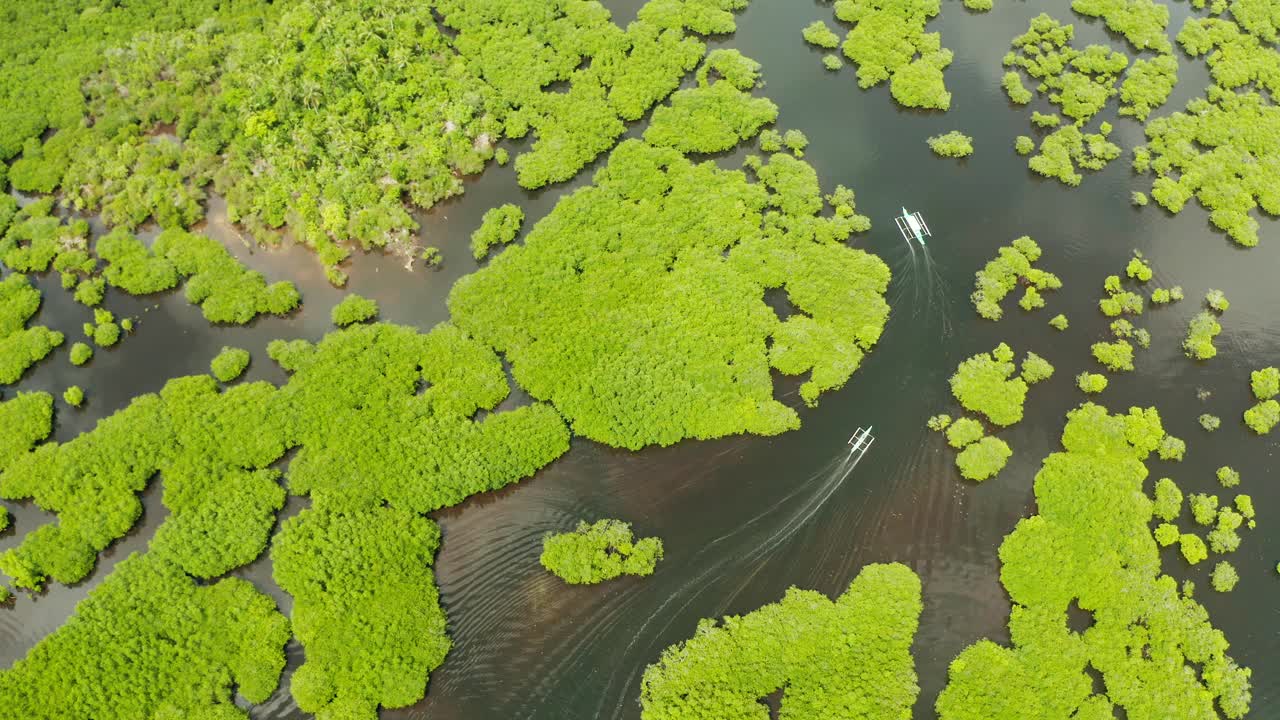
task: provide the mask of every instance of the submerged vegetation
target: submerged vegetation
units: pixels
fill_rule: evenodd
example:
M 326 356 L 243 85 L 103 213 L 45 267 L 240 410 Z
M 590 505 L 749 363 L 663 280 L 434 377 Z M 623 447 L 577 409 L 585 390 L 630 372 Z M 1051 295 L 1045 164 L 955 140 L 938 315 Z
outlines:
M 543 540 L 543 549 L 539 560 L 543 567 L 569 584 L 594 584 L 613 579 L 623 575 L 647 576 L 653 573 L 657 563 L 663 556 L 663 544 L 660 538 L 650 537 L 635 539 L 630 524 L 617 520 L 606 519 L 591 523 L 582 520 L 574 531 L 547 535 Z
M 914 572 L 900 564 L 865 565 L 843 595 L 833 601 L 815 591 L 790 588 L 782 600 L 741 616 L 729 616 L 719 623 L 709 619 L 700 622 L 692 638 L 664 650 L 658 662 L 646 669 L 641 684 L 642 720 L 701 720 L 757 717 L 766 710 L 758 699 L 782 690 L 780 705 L 782 717 L 908 718 L 919 691 L 911 649 L 922 607 L 920 582 Z
M 1062 438 L 1064 450 L 1048 456 L 1034 482 L 1038 514 L 1021 521 L 1000 547 L 1001 581 L 1013 601 L 1008 648 L 985 639 L 972 645 L 952 662 L 948 684 L 935 705 L 942 720 L 1001 720 L 1027 717 L 1028 707 L 1045 717 L 1108 717 L 1121 707 L 1129 717 L 1166 717 L 1172 710 L 1185 717 L 1244 716 L 1250 706 L 1250 671 L 1234 664 L 1224 635 L 1209 624 L 1206 611 L 1161 570 L 1160 555 L 1150 527 L 1154 506 L 1144 493 L 1145 459 L 1165 438 L 1156 410 L 1132 408 L 1127 415 L 1109 415 L 1103 407 L 1088 403 L 1070 413 Z M 1067 612 L 1073 604 L 1092 616 L 1087 630 L 1072 631 Z M 1090 668 L 1100 676 L 1108 692 L 1097 695 Z

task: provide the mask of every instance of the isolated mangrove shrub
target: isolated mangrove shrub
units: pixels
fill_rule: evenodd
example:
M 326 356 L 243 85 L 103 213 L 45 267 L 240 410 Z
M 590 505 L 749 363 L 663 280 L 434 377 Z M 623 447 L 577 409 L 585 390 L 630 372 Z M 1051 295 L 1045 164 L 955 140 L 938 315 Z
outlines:
M 1258 403 L 1244 412 L 1243 417 L 1246 425 L 1258 435 L 1264 435 L 1270 432 L 1280 421 L 1280 403 L 1274 399 L 1270 399 Z
M 29 368 L 62 344 L 64 337 L 62 333 L 40 326 L 28 328 L 27 323 L 40 307 L 41 294 L 22 273 L 13 273 L 0 280 L 0 385 L 15 384 Z
M 824 68 L 830 71 L 837 71 L 843 68 L 844 64 L 838 55 L 832 54 L 827 54 L 823 56 L 822 61 Z
M 1183 495 L 1175 483 L 1170 478 L 1161 478 L 1154 484 L 1154 494 L 1152 511 L 1154 516 L 1168 522 L 1173 522 L 1180 516 L 1183 500 Z
M 250 353 L 245 349 L 230 347 L 224 347 L 211 362 L 211 371 L 214 377 L 224 383 L 229 383 L 240 377 L 248 365 L 251 359 Z
M 241 578 L 229 578 L 201 587 L 176 567 L 153 554 L 133 554 L 121 561 L 107 578 L 81 601 L 70 618 L 0 676 L 0 695 L 5 698 L 6 712 L 25 718 L 91 718 L 103 720 L 134 720 L 151 717 L 164 706 L 180 711 L 179 717 L 203 717 L 220 706 L 233 707 L 233 692 L 256 704 L 266 700 L 276 688 L 285 664 L 284 647 L 289 637 L 289 622 L 277 611 L 274 601 Z
M 1228 466 L 1222 466 L 1216 472 L 1216 476 L 1220 484 L 1225 488 L 1236 487 L 1240 482 L 1240 476 L 1239 472 Z
M 1028 166 L 1034 171 L 1044 176 L 1056 179 L 1069 186 L 1078 186 L 1083 178 L 1077 169 L 1100 170 L 1120 155 L 1120 147 L 1107 140 L 1111 129 L 1107 123 L 1103 123 L 1103 128 L 1097 133 L 1083 133 L 1074 125 L 1064 125 L 1048 135 L 1041 142 L 1038 154 L 1029 159 Z
M 1012 362 L 1013 352 L 1003 343 L 989 353 L 980 353 L 961 362 L 950 381 L 952 393 L 966 410 L 984 415 L 993 423 L 1000 426 L 1009 426 L 1021 420 L 1028 384 L 1020 377 L 1013 377 L 1018 367 Z
M 1271 366 L 1258 370 L 1252 371 L 1250 378 L 1251 389 L 1255 397 L 1260 401 L 1268 400 L 1280 393 L 1280 369 Z
M 1187 563 L 1194 566 L 1208 558 L 1208 548 L 1200 537 L 1193 534 L 1187 533 L 1181 535 L 1179 539 L 1179 546 L 1180 552 Z
M 620 144 L 589 186 L 566 196 L 527 235 L 524 244 L 508 248 L 479 271 L 457 281 L 448 303 L 457 326 L 508 357 L 516 381 L 534 397 L 551 403 L 571 421 L 575 433 L 615 446 L 631 448 L 739 433 L 776 434 L 799 426 L 795 411 L 775 400 L 770 368 L 788 375 L 810 374 L 801 387 L 801 399 L 813 405 L 821 393 L 842 386 L 878 339 L 889 310 L 883 299 L 890 272 L 880 259 L 842 243 L 850 233 L 870 226 L 854 209 L 852 192 L 840 187 L 826 199 L 834 214 L 820 218 L 825 203 L 812 166 L 779 152 L 755 171 L 759 183 L 710 163 L 694 164 L 674 150 L 630 140 Z M 784 287 L 795 312 L 782 319 L 763 301 L 766 289 Z
M 1219 417 L 1206 413 L 1199 416 L 1198 421 L 1202 428 L 1211 433 L 1220 427 L 1221 421 Z
M 1171 288 L 1158 288 L 1153 291 L 1151 297 L 1152 304 L 1157 305 L 1163 305 L 1182 300 L 1184 297 L 1183 289 L 1179 286 L 1175 286 Z
M 1179 542 L 1180 537 L 1180 533 L 1176 525 L 1168 523 L 1162 523 L 1157 526 L 1153 532 L 1153 536 L 1160 547 L 1169 547 Z
M 946 435 L 948 443 L 954 448 L 962 448 L 981 439 L 985 434 L 985 429 L 980 421 L 969 417 L 960 417 L 946 428 Z
M 1193 518 L 1197 524 L 1208 526 L 1215 522 L 1220 502 L 1217 496 L 1204 493 L 1194 493 L 1188 496 L 1188 504 Z
M 1083 392 L 1091 394 L 1099 393 L 1106 389 L 1108 384 L 1108 380 L 1106 376 L 1095 373 L 1084 372 L 1077 376 L 1077 386 Z
M 1140 256 L 1132 257 L 1126 267 L 1126 275 L 1130 278 L 1145 283 L 1152 279 L 1153 272 L 1149 264 Z
M 1020 376 L 1029 386 L 1050 378 L 1054 372 L 1053 366 L 1046 360 L 1033 352 L 1028 352 L 1021 364 L 1021 371 Z
M 82 388 L 74 385 L 69 387 L 64 391 L 62 396 L 64 401 L 69 405 L 77 408 L 81 407 L 85 399 L 85 394 Z
M 859 87 L 866 89 L 890 80 L 890 92 L 895 101 L 906 107 L 946 110 L 950 106 L 951 94 L 945 87 L 942 71 L 951 63 L 953 56 L 950 50 L 942 48 L 939 33 L 924 33 L 924 25 L 940 11 L 940 0 L 837 0 L 834 5 L 837 20 L 854 24 L 841 46 L 843 54 L 856 65 Z
M 508 203 L 488 210 L 484 213 L 480 227 L 470 236 L 470 245 L 474 258 L 478 261 L 483 259 L 493 247 L 510 243 L 516 238 L 524 219 L 524 211 L 517 205 Z
M 820 48 L 829 49 L 833 49 L 839 46 L 840 42 L 839 36 L 825 23 L 821 21 L 815 21 L 803 29 L 802 34 L 805 41 Z
M 927 427 L 933 431 L 940 432 L 948 429 L 953 422 L 951 417 L 946 414 L 939 414 L 930 417 L 927 422 Z
M 387 507 L 343 508 L 325 506 L 308 509 L 285 522 L 271 552 L 274 580 L 294 598 L 292 625 L 306 652 L 306 660 L 293 676 L 291 690 L 301 709 L 320 718 L 377 719 L 379 706 L 394 708 L 414 704 L 425 694 L 428 674 L 442 663 L 452 644 L 445 633 L 446 619 L 439 603 L 432 567 L 441 536 L 436 523 L 407 511 Z
M 1060 331 L 1065 331 L 1069 326 L 1069 322 L 1065 315 L 1059 314 L 1050 319 L 1049 324 L 1052 327 Z
M 359 295 L 355 293 L 349 293 L 336 305 L 331 309 L 330 316 L 331 322 L 338 327 L 346 327 L 353 324 L 370 321 L 377 317 L 379 311 L 379 307 L 376 301 Z
M 1003 469 L 1012 454 L 1012 450 L 1005 441 L 999 438 L 987 436 L 969 445 L 956 455 L 956 464 L 963 478 L 980 482 L 995 476 Z
M 1100 342 L 1092 344 L 1091 349 L 1093 357 L 1101 364 L 1113 372 L 1134 370 L 1133 361 L 1133 346 L 1125 340 L 1118 340 L 1113 342 Z
M 948 683 L 935 704 L 941 720 L 1022 720 L 1026 718 L 1107 717 L 1120 708 L 1130 717 L 1216 717 L 1241 718 L 1250 707 L 1249 670 L 1240 667 L 1228 656 L 1225 636 L 1210 625 L 1206 609 L 1179 591 L 1176 581 L 1161 573 L 1161 559 L 1150 526 L 1154 506 L 1143 493 L 1144 459 L 1158 446 L 1164 434 L 1155 409 L 1133 409 L 1126 415 L 1109 415 L 1103 407 L 1088 403 L 1069 413 L 1062 440 L 1064 450 L 1047 457 L 1034 483 L 1037 514 L 1021 521 L 1000 547 L 1001 581 L 1014 605 L 1009 619 L 1010 647 L 983 640 L 967 648 L 951 664 Z M 1092 615 L 1092 626 L 1082 634 L 1069 630 L 1068 611 L 1073 604 Z M 1092 673 L 1099 673 L 1109 692 L 1095 695 Z M 1140 627 L 1141 663 L 1129 650 Z
M 70 349 L 70 360 L 73 365 L 80 366 L 84 365 L 92 359 L 94 352 L 91 346 L 82 342 L 75 342 Z
M 659 537 L 635 539 L 630 524 L 618 520 L 604 519 L 594 523 L 580 522 L 574 531 L 544 536 L 540 562 L 545 569 L 570 584 L 595 584 L 624 575 L 648 576 L 653 573 L 657 563 L 663 556 L 663 543 Z
M 1032 266 L 1041 256 L 1041 248 L 1028 236 L 1023 236 L 1014 240 L 1010 245 L 998 248 L 996 257 L 986 263 L 983 269 L 976 273 L 975 288 L 970 300 L 981 317 L 995 321 L 1002 317 L 1003 311 L 998 304 L 1021 282 L 1028 283 L 1027 297 L 1037 297 L 1040 290 L 1055 290 L 1061 288 L 1062 282 L 1056 275 Z M 1038 291 L 1033 296 L 1031 290 Z M 1038 304 L 1043 305 L 1042 298 Z
M 1221 332 L 1221 326 L 1213 315 L 1207 311 L 1202 311 L 1192 318 L 1188 327 L 1187 336 L 1184 340 L 1183 345 L 1184 352 L 1188 357 L 1198 360 L 1207 360 L 1216 356 L 1217 350 L 1213 343 L 1214 338 Z
M 691 638 L 664 650 L 660 659 L 646 669 L 641 684 L 640 699 L 642 720 L 697 720 L 758 718 L 765 711 L 758 700 L 782 689 L 781 710 L 784 717 L 908 718 L 919 690 L 910 650 L 922 608 L 920 581 L 910 569 L 900 564 L 865 565 L 846 592 L 833 602 L 818 592 L 790 588 L 782 600 L 741 616 L 702 620 Z
M 955 158 L 966 157 L 973 153 L 973 146 L 971 137 L 954 130 L 947 133 L 928 138 L 928 144 L 931 150 L 938 156 Z
M 1209 290 L 1205 297 L 1205 302 L 1208 307 L 1215 312 L 1220 314 L 1228 309 L 1230 304 L 1223 292 L 1219 290 Z
M 1220 561 L 1215 566 L 1211 574 L 1211 584 L 1215 591 L 1220 592 L 1229 592 L 1235 587 L 1239 580 L 1239 576 L 1233 565 L 1226 561 Z

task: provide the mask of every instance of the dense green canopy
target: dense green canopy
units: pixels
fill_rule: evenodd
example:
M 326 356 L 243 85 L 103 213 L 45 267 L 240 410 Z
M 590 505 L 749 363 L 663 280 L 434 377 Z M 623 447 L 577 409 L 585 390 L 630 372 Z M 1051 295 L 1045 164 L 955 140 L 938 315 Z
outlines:
M 606 519 L 591 523 L 582 520 L 574 531 L 544 536 L 540 562 L 546 569 L 570 584 L 594 584 L 625 575 L 650 576 L 663 555 L 663 544 L 660 538 L 650 537 L 635 539 L 630 524 L 617 520 Z
M 810 373 L 800 392 L 811 405 L 822 392 L 842 386 L 878 339 L 889 310 L 882 297 L 890 277 L 880 259 L 842 244 L 848 234 L 869 224 L 854 212 L 853 193 L 842 188 L 827 198 L 835 214 L 820 218 L 823 200 L 813 168 L 789 155 L 776 153 L 756 169 L 757 183 L 744 172 L 724 170 L 711 163 L 695 164 L 676 151 L 631 140 L 619 145 L 592 185 L 568 195 L 516 245 L 456 284 L 448 300 L 456 324 L 507 355 L 518 383 L 537 399 L 548 400 L 570 420 L 576 433 L 613 445 L 631 448 L 745 432 L 775 434 L 798 426 L 796 412 L 774 399 L 770 368 L 792 375 Z M 796 312 L 782 319 L 763 301 L 766 289 L 783 288 Z
M 27 322 L 37 311 L 41 303 L 41 292 L 33 286 L 25 275 L 14 273 L 0 280 L 0 386 L 17 382 L 28 369 L 63 343 L 63 333 L 40 326 L 27 328 Z
M 951 95 L 944 86 L 943 71 L 952 62 L 953 52 L 942 47 L 939 33 L 924 33 L 924 25 L 940 11 L 940 0 L 836 0 L 834 8 L 837 19 L 855 25 L 842 44 L 842 53 L 857 65 L 858 85 L 865 89 L 889 80 L 891 96 L 900 104 L 907 107 L 945 110 L 950 107 Z
M 815 591 L 790 588 L 782 600 L 744 615 L 701 621 L 691 639 L 664 650 L 661 659 L 645 671 L 641 687 L 642 720 L 755 720 L 768 715 L 759 699 L 781 690 L 781 718 L 909 718 L 919 689 L 910 651 L 922 607 L 920 581 L 910 569 L 899 564 L 866 565 L 844 593 L 834 602 Z
M 1142 490 L 1147 471 L 1142 462 L 1165 437 L 1156 410 L 1131 409 L 1128 415 L 1109 415 L 1104 408 L 1088 403 L 1070 413 L 1062 439 L 1064 451 L 1049 455 L 1035 479 L 1036 515 L 1021 521 L 1000 547 L 1001 581 L 1014 603 L 1009 620 L 1010 647 L 983 640 L 969 647 L 952 662 L 949 682 L 936 703 L 941 720 L 1058 720 L 1069 717 L 1106 718 L 1120 708 L 1131 718 L 1190 718 L 1243 717 L 1250 704 L 1249 670 L 1238 667 L 1226 653 L 1229 645 L 1221 632 L 1209 625 L 1206 610 L 1187 595 L 1180 595 L 1175 580 L 1161 573 L 1160 555 L 1150 528 L 1154 506 Z M 1074 605 L 1091 614 L 1092 625 L 1078 632 L 1068 624 L 1068 610 Z M 1103 679 L 1098 693 L 1090 669 Z

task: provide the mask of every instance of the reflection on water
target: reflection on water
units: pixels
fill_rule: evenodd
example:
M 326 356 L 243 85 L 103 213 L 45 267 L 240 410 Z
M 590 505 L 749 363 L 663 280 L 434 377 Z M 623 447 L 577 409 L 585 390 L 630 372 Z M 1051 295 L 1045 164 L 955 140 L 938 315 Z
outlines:
M 1188 441 L 1187 459 L 1179 464 L 1152 462 L 1152 478 L 1171 476 L 1187 491 L 1215 491 L 1214 468 L 1227 463 L 1239 470 L 1258 510 L 1260 527 L 1231 558 L 1243 580 L 1230 595 L 1208 591 L 1209 562 L 1189 571 L 1173 549 L 1162 550 L 1167 571 L 1197 580 L 1200 598 L 1233 645 L 1233 656 L 1254 669 L 1254 718 L 1280 714 L 1275 562 L 1280 559 L 1280 535 L 1266 528 L 1280 513 L 1280 486 L 1272 472 L 1275 440 L 1251 437 L 1238 419 L 1249 403 L 1248 371 L 1277 361 L 1280 339 L 1271 311 L 1280 300 L 1272 269 L 1280 265 L 1280 236 L 1275 222 L 1263 222 L 1261 247 L 1245 252 L 1208 228 L 1203 211 L 1191 206 L 1180 216 L 1128 206 L 1129 192 L 1141 188 L 1121 159 L 1073 191 L 1032 174 L 1012 151 L 1012 138 L 1028 132 L 1028 109 L 1011 107 L 999 89 L 1000 57 L 1033 16 L 1046 9 L 1068 20 L 1060 2 L 1003 3 L 986 15 L 972 15 L 951 1 L 933 24 L 957 58 L 947 73 L 954 108 L 944 115 L 896 110 L 885 87 L 860 92 L 852 72 L 826 73 L 798 30 L 815 19 L 831 20 L 831 6 L 814 1 L 755 0 L 729 43 L 763 63 L 768 95 L 782 108 L 781 124 L 803 130 L 824 186 L 848 185 L 876 229 L 854 241 L 895 267 L 894 308 L 882 341 L 849 383 L 813 410 L 801 408 L 792 379 L 781 379 L 779 397 L 801 410 L 802 430 L 775 438 L 738 437 L 628 453 L 578 439 L 565 457 L 521 484 L 436 514 L 445 535 L 436 569 L 455 647 L 431 680 L 426 700 L 383 717 L 445 720 L 638 718 L 638 679 L 664 647 L 690 637 L 699 618 L 744 613 L 779 599 L 790 584 L 838 595 L 866 563 L 900 561 L 912 567 L 922 579 L 925 605 L 915 649 L 922 690 L 915 717 L 928 718 L 952 657 L 982 636 L 1007 643 L 1008 599 L 999 584 L 997 547 L 1020 518 L 1034 513 L 1032 479 L 1043 456 L 1057 448 L 1065 412 L 1081 401 L 1073 376 L 1093 366 L 1087 346 L 1107 333 L 1096 307 L 1104 276 L 1121 271 L 1133 248 L 1152 260 L 1156 285 L 1182 284 L 1188 300 L 1147 312 L 1137 324 L 1153 332 L 1153 349 L 1138 352 L 1135 372 L 1116 378 L 1101 399 L 1114 410 L 1155 403 L 1172 433 Z M 253 351 L 249 379 L 285 380 L 263 350 L 273 337 L 317 339 L 329 329 L 328 310 L 340 298 L 305 251 L 251 252 L 214 213 L 207 230 L 271 280 L 291 279 L 302 289 L 306 313 L 213 329 L 178 294 L 138 299 L 109 295 L 112 310 L 142 319 L 136 333 L 77 370 L 60 353 L 34 369 L 19 389 L 89 388 L 84 412 L 58 412 L 56 439 L 71 438 L 139 393 L 157 391 L 168 377 L 201 372 L 223 344 Z M 551 209 L 564 187 L 526 194 L 516 187 L 511 168 L 494 168 L 469 184 L 467 194 L 420 216 L 423 243 L 443 250 L 442 267 L 406 273 L 397 258 L 358 257 L 349 289 L 380 301 L 383 319 L 426 328 L 448 317 L 444 300 L 453 281 L 474 269 L 467 240 L 486 208 L 514 200 L 527 211 L 526 229 Z M 1003 341 L 1049 358 L 1058 373 L 1030 391 L 1025 422 L 1000 433 L 1015 453 L 1002 475 L 981 485 L 960 481 L 943 438 L 923 428 L 929 414 L 954 410 L 945 380 L 960 360 Z M 542 535 L 606 516 L 631 521 L 639 534 L 663 537 L 667 555 L 651 578 L 623 578 L 595 587 L 567 587 L 537 564 Z M 1045 296 L 1049 306 L 1029 315 L 1010 304 L 999 324 L 979 320 L 968 302 L 974 272 L 1002 245 L 1027 233 L 1044 247 L 1043 267 L 1063 277 L 1065 289 Z M 9 664 L 63 621 L 73 604 L 122 556 L 142 547 L 163 516 L 154 481 L 141 527 L 106 553 L 90 579 L 0 612 L 0 664 Z M 1220 287 L 1232 299 L 1214 361 L 1195 364 L 1182 356 L 1178 345 L 1204 291 Z M 923 212 L 931 227 L 932 274 L 912 263 L 891 220 L 902 205 Z M 53 276 L 38 280 L 47 297 L 36 322 L 77 329 L 92 313 L 72 302 Z M 974 136 L 976 154 L 963 162 L 933 158 L 924 139 L 954 128 Z M 834 480 L 851 431 L 874 424 L 878 442 L 844 480 Z M 289 699 L 287 677 L 279 693 L 252 712 L 255 718 L 302 718 Z M 1206 82 L 1201 67 L 1181 59 L 1183 81 L 1170 108 L 1179 107 Z M 290 606 L 271 582 L 267 556 L 237 572 Z M 1114 118 L 1117 139 L 1129 147 L 1143 138 L 1136 122 Z M 1103 26 L 1074 18 L 1080 43 L 1107 41 Z M 15 508 L 19 533 L 47 519 L 24 504 Z M 1223 417 L 1223 429 L 1206 435 L 1195 422 L 1202 411 Z M 1072 321 L 1065 334 L 1048 328 L 1047 319 L 1060 311 Z M 1190 9 L 1174 3 L 1175 31 Z M 292 644 L 289 669 L 302 663 L 302 650 Z M 18 542 L 12 531 L 0 537 L 0 551 Z M 286 516 L 306 504 L 294 498 Z

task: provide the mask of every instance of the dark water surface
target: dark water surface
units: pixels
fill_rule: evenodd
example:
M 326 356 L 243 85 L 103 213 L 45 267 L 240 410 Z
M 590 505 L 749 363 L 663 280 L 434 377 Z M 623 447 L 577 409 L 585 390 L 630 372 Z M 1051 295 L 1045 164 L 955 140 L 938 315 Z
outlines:
M 1254 669 L 1254 718 L 1280 717 L 1280 577 L 1280 536 L 1270 528 L 1280 514 L 1273 439 L 1253 437 L 1239 419 L 1250 403 L 1248 371 L 1278 362 L 1280 225 L 1263 222 L 1261 247 L 1245 251 L 1214 231 L 1194 203 L 1176 219 L 1156 207 L 1133 209 L 1128 194 L 1150 184 L 1133 176 L 1123 158 L 1073 190 L 1035 176 L 1011 150 L 1014 136 L 1029 133 L 1029 109 L 1011 107 L 999 89 L 1000 59 L 1031 17 L 1046 9 L 1075 24 L 1080 42 L 1108 42 L 1102 25 L 1069 16 L 1062 1 L 1001 2 L 986 15 L 973 15 L 951 0 L 930 26 L 957 55 L 946 75 L 954 106 L 944 115 L 896 109 L 885 87 L 860 92 L 851 67 L 829 74 L 799 36 L 804 24 L 832 18 L 830 6 L 809 0 L 754 0 L 729 44 L 763 63 L 767 94 L 781 107 L 781 127 L 802 129 L 812 141 L 807 156 L 828 188 L 846 183 L 876 227 L 854 241 L 894 266 L 893 313 L 882 341 L 844 390 L 825 396 L 819 409 L 801 411 L 803 429 L 777 438 L 739 437 L 629 453 L 575 438 L 571 452 L 529 481 L 436 514 L 445 535 L 436 570 L 455 646 L 418 706 L 382 713 L 385 718 L 489 719 L 637 718 L 640 675 L 665 647 L 690 636 L 699 618 L 749 611 L 780 598 L 790 584 L 838 595 L 866 562 L 903 561 L 921 575 L 925 606 L 914 650 L 922 689 L 915 717 L 928 719 L 952 657 L 983 636 L 1006 643 L 1007 597 L 999 584 L 997 547 L 1019 518 L 1035 513 L 1031 481 L 1044 455 L 1057 449 L 1065 413 L 1082 400 L 1073 377 L 1093 364 L 1088 345 L 1107 336 L 1107 322 L 1095 308 L 1105 275 L 1121 272 L 1133 248 L 1143 251 L 1156 270 L 1155 285 L 1183 285 L 1187 301 L 1147 312 L 1136 324 L 1153 332 L 1152 349 L 1138 352 L 1135 372 L 1117 376 L 1100 400 L 1114 411 L 1154 403 L 1171 432 L 1189 442 L 1184 463 L 1151 462 L 1152 479 L 1170 475 L 1187 491 L 1219 492 L 1213 470 L 1229 463 L 1244 476 L 1238 491 L 1253 495 L 1260 525 L 1229 558 L 1243 578 L 1234 593 L 1213 593 L 1206 578 L 1216 558 L 1190 570 L 1172 548 L 1162 551 L 1167 573 L 1196 580 L 1199 598 L 1231 642 L 1234 658 Z M 178 293 L 140 300 L 111 293 L 107 305 L 119 315 L 140 317 L 139 329 L 115 350 L 99 350 L 89 368 L 73 369 L 62 352 L 32 370 L 17 389 L 56 392 L 78 382 L 89 391 L 84 412 L 58 411 L 56 439 L 65 441 L 171 377 L 202 372 L 223 344 L 253 351 L 250 379 L 285 380 L 263 350 L 273 337 L 317 339 L 330 328 L 327 310 L 340 299 L 304 251 L 252 252 L 220 218 L 216 202 L 208 231 L 272 280 L 293 279 L 303 292 L 305 312 L 241 328 L 212 328 Z M 379 300 L 385 320 L 427 328 L 448 317 L 443 300 L 455 279 L 476 269 L 466 242 L 484 210 L 506 201 L 523 205 L 531 227 L 570 185 L 532 194 L 517 189 L 511 169 L 494 167 L 469 185 L 466 195 L 422 216 L 422 243 L 442 248 L 443 267 L 406 273 L 395 257 L 358 257 L 349 289 Z M 929 414 L 956 411 L 945 381 L 960 360 L 1002 342 L 1043 355 L 1058 368 L 1055 377 L 1030 391 L 1025 421 L 1001 433 L 1015 454 L 1001 476 L 980 486 L 960 480 L 943 439 L 923 428 Z M 666 558 L 652 577 L 622 579 L 595 587 L 567 587 L 538 566 L 541 535 L 601 517 L 618 517 L 666 541 Z M 105 552 L 90 580 L 0 609 L 0 665 L 8 665 L 63 622 L 76 602 L 126 554 L 141 549 L 164 516 L 158 480 L 147 491 L 145 516 L 135 532 Z M 1045 248 L 1041 265 L 1065 280 L 1044 309 L 1026 315 L 1008 297 L 1004 321 L 980 321 L 968 303 L 973 274 L 1000 246 L 1025 233 Z M 1187 323 L 1208 288 L 1224 289 L 1231 301 L 1214 361 L 1194 364 L 1179 351 Z M 72 302 L 53 275 L 39 280 L 46 302 L 35 322 L 63 329 L 72 343 L 90 312 Z M 902 205 L 923 211 L 932 229 L 933 269 L 912 263 L 891 219 Z M 976 154 L 960 162 L 932 157 L 923 139 L 953 128 L 974 136 Z M 877 444 L 843 482 L 845 440 L 857 426 L 874 425 Z M 0 551 L 48 518 L 29 504 L 14 506 L 17 530 L 0 537 Z M 1201 93 L 1207 74 L 1183 57 L 1182 81 L 1170 109 Z M 273 700 L 253 710 L 254 718 L 296 718 L 286 678 Z M 272 584 L 267 556 L 238 572 L 274 594 L 287 613 L 291 602 Z M 1129 149 L 1142 138 L 1139 124 L 1119 118 L 1113 138 Z M 1209 436 L 1195 422 L 1202 411 L 1222 416 L 1223 428 Z M 1072 328 L 1059 334 L 1045 323 L 1057 312 L 1068 314 Z M 795 381 L 783 379 L 778 392 L 799 407 Z M 609 4 L 626 21 L 639 2 Z M 1174 32 L 1190 9 L 1175 2 Z M 302 661 L 301 648 L 290 646 L 290 670 Z M 286 516 L 306 505 L 292 498 Z

